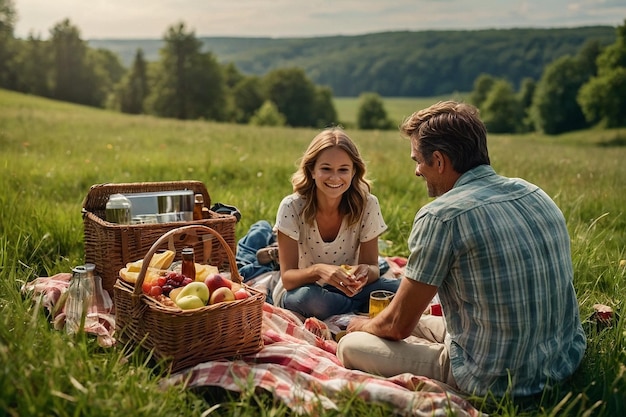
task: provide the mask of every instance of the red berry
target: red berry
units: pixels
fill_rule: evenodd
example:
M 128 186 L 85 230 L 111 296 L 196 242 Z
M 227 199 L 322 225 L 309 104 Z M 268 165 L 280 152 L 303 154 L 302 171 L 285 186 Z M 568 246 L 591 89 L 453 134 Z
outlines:
M 157 280 L 157 282 L 158 286 L 163 287 L 166 283 L 167 279 L 165 277 L 161 276 L 159 276 Z
M 149 295 L 154 296 L 158 296 L 162 294 L 163 292 L 161 287 L 159 286 L 153 286 L 150 290 Z
M 142 291 L 146 294 L 150 294 L 151 288 L 152 288 L 152 284 L 149 282 L 144 281 L 142 284 Z
M 192 279 L 188 277 L 184 277 L 184 279 L 182 281 L 182 286 L 185 286 L 194 281 L 192 280 L 194 279 Z

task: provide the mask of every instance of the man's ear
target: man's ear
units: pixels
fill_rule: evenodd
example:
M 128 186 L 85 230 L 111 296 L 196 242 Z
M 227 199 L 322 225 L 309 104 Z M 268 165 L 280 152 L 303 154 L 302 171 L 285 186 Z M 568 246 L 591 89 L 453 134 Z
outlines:
M 434 151 L 432 155 L 433 159 L 433 163 L 436 168 L 437 168 L 439 173 L 443 172 L 446 166 L 446 159 L 444 156 L 444 154 L 439 151 Z

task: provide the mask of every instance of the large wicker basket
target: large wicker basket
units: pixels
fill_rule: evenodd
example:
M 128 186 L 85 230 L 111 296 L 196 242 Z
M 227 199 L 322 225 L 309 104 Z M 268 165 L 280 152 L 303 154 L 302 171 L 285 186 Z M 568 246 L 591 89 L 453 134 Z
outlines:
M 202 240 L 204 234 L 211 234 L 221 244 L 228 255 L 232 282 L 243 283 L 238 272 L 234 255 L 226 241 L 214 230 L 208 227 L 191 225 L 171 230 L 158 239 L 144 257 L 142 269 L 134 286 L 118 278 L 114 288 L 116 311 L 116 329 L 120 340 L 138 344 L 152 351 L 155 358 L 169 363 L 172 372 L 206 361 L 253 353 L 261 349 L 263 345 L 261 332 L 262 318 L 262 308 L 266 298 L 262 292 L 242 284 L 251 295 L 247 298 L 230 302 L 225 302 L 190 310 L 182 310 L 176 307 L 169 307 L 148 296 L 143 294 L 142 287 L 149 261 L 159 248 L 166 244 L 171 248 L 178 243 L 188 244 L 196 240 Z
M 96 273 L 102 277 L 103 288 L 113 295 L 113 288 L 120 269 L 130 262 L 143 258 L 152 244 L 167 231 L 187 225 L 203 225 L 216 230 L 234 253 L 236 246 L 235 232 L 236 216 L 210 212 L 210 218 L 187 222 L 174 222 L 151 224 L 124 225 L 107 222 L 105 218 L 106 204 L 110 195 L 118 193 L 133 193 L 187 190 L 193 190 L 194 194 L 203 194 L 205 206 L 210 207 L 211 202 L 209 194 L 204 184 L 199 181 L 173 181 L 169 182 L 157 182 L 102 184 L 93 185 L 83 202 L 83 214 L 85 262 L 96 264 Z M 215 239 L 209 239 L 203 242 L 197 242 L 193 245 L 196 259 L 200 263 L 215 265 L 221 270 L 229 267 L 227 253 Z M 181 246 L 176 246 L 177 260 L 180 259 Z

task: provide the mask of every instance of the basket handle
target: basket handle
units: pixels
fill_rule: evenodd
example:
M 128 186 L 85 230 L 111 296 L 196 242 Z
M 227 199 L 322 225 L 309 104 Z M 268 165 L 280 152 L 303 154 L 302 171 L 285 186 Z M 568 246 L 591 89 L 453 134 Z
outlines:
M 237 267 L 235 255 L 230 247 L 223 237 L 216 231 L 209 227 L 201 225 L 191 225 L 173 229 L 162 235 L 151 247 L 144 257 L 141 270 L 136 281 L 134 289 L 134 295 L 142 295 L 142 285 L 148 270 L 149 264 L 153 256 L 160 247 L 165 243 L 172 240 L 176 235 L 190 234 L 195 236 L 199 236 L 198 232 L 206 232 L 217 238 L 227 254 L 231 273 L 231 280 L 241 284 L 242 280 Z

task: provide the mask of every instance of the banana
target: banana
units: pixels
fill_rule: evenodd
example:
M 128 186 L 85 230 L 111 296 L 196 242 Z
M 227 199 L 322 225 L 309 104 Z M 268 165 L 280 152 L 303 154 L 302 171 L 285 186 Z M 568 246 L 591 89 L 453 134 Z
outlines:
M 163 252 L 153 255 L 149 265 L 149 267 L 157 269 L 162 269 L 164 270 L 169 268 L 173 261 L 175 256 L 175 251 L 167 250 Z M 133 262 L 127 263 L 126 267 L 129 272 L 140 272 L 143 263 L 143 259 L 141 259 Z
M 119 274 L 120 278 L 129 283 L 135 284 L 137 280 L 139 273 L 138 271 L 132 271 L 125 267 L 119 270 Z M 159 277 L 163 271 L 155 268 L 149 267 L 144 280 L 146 282 L 151 282 Z

